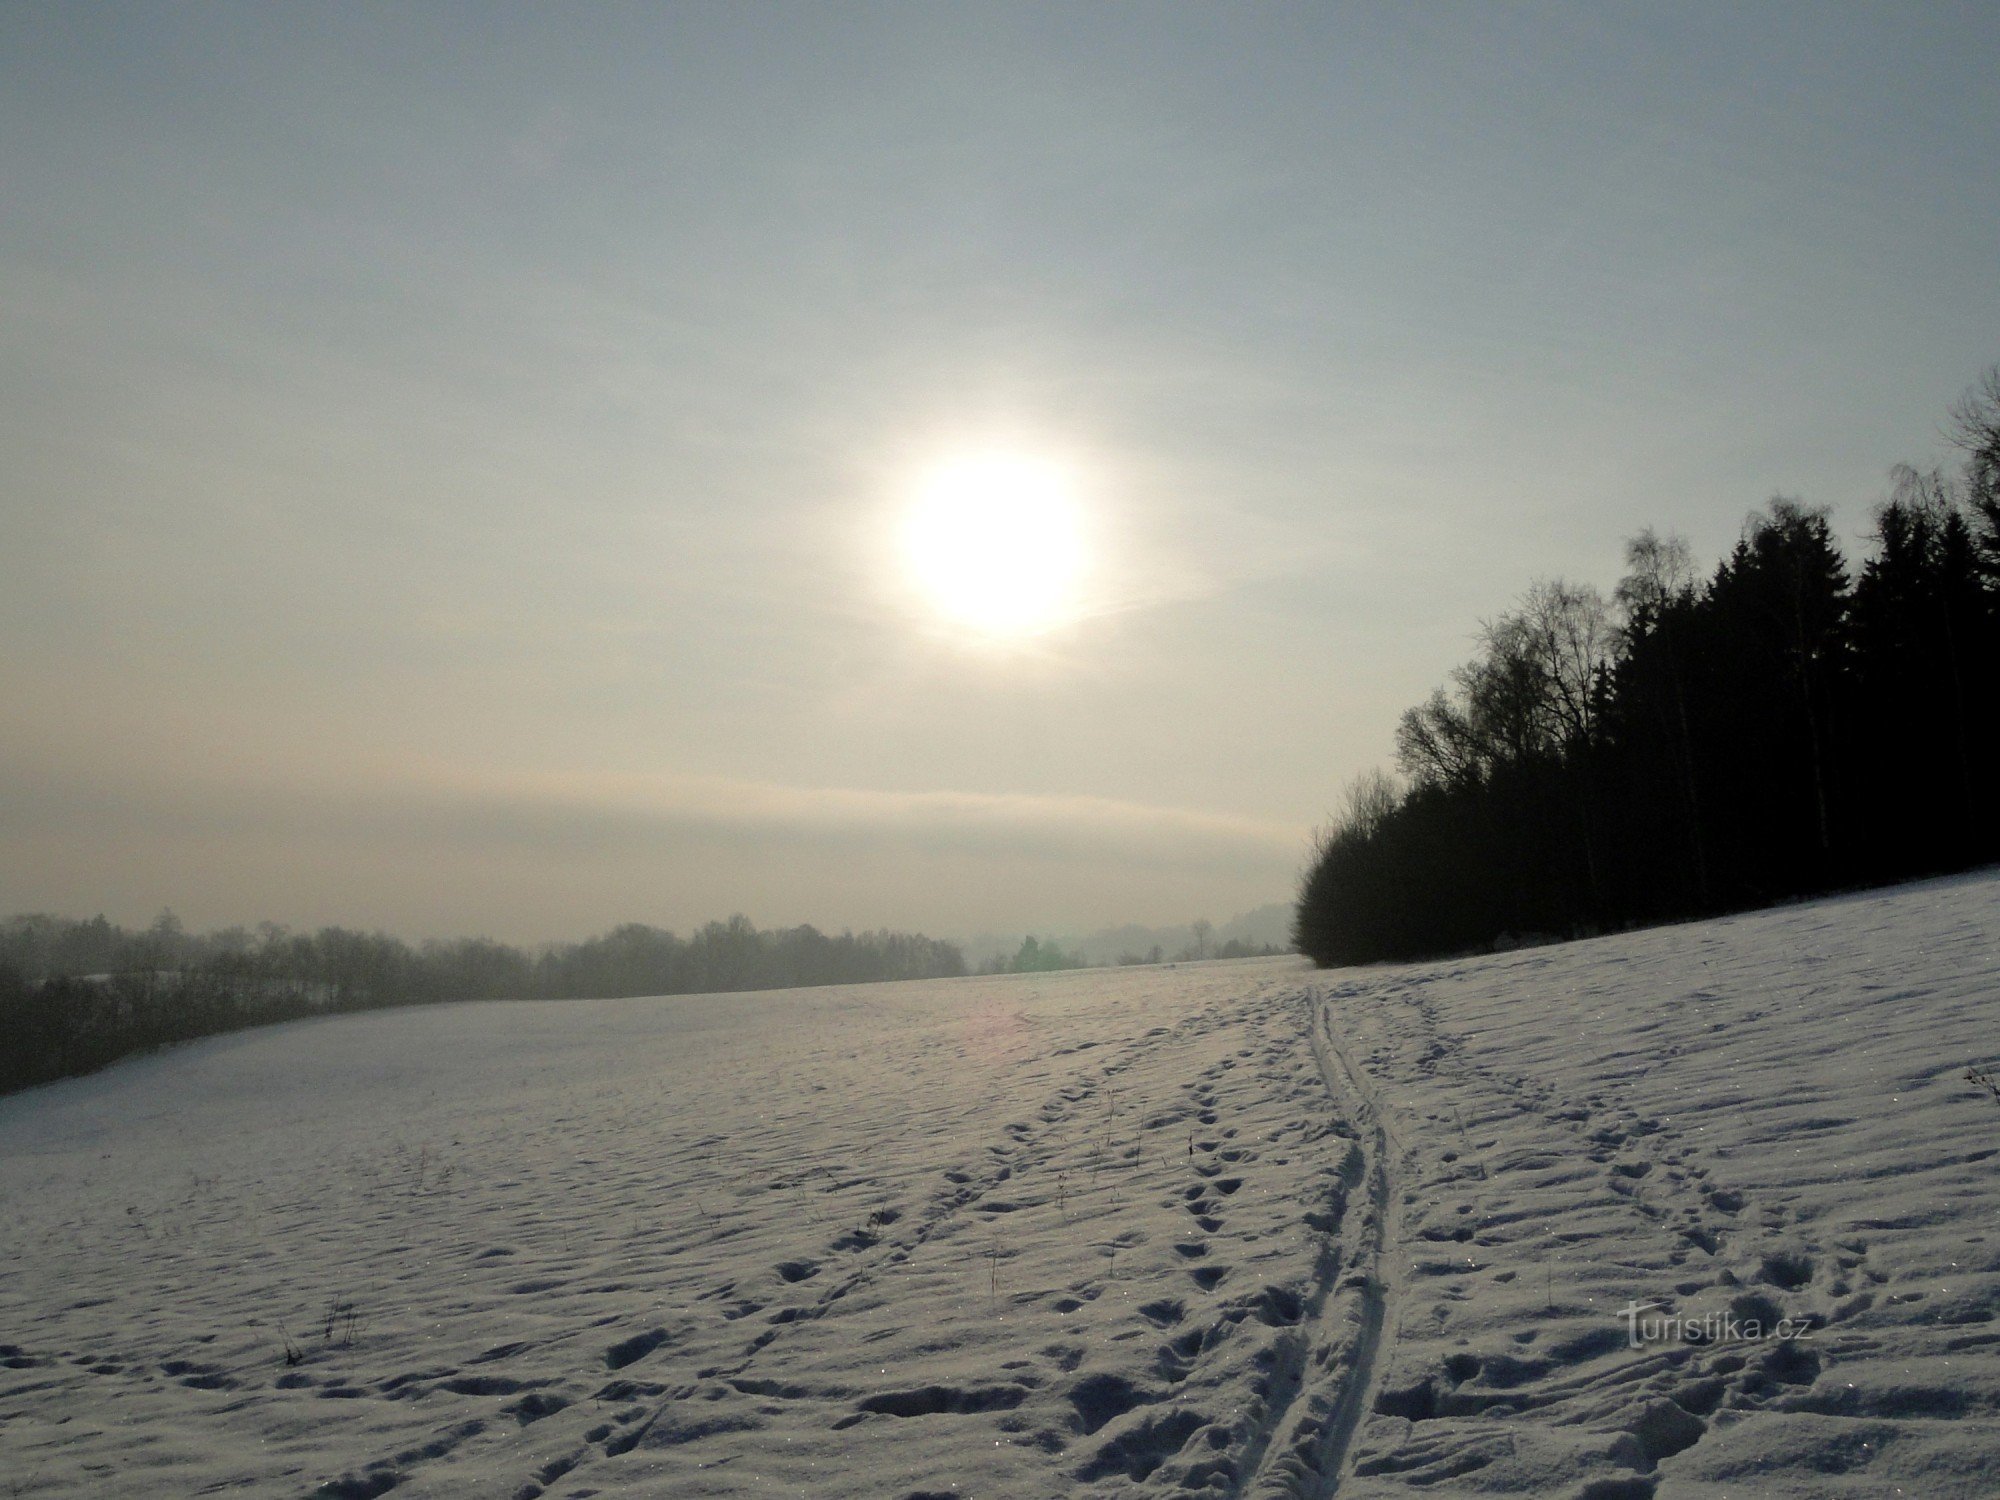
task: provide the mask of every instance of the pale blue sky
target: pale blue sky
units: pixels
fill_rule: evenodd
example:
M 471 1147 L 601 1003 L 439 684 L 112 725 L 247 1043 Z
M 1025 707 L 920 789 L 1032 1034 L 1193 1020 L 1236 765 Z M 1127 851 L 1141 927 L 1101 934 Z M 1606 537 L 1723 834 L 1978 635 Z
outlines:
M 1307 834 L 1351 774 L 1389 759 L 1394 718 L 1467 653 L 1475 626 L 1542 573 L 1614 582 L 1623 538 L 1646 523 L 1679 530 L 1710 560 L 1774 491 L 1828 505 L 1857 538 L 1894 461 L 1938 462 L 1946 406 L 2000 351 L 2000 14 L 1990 6 L 17 5 L 0 12 L 0 910 L 371 925 L 528 938 L 716 916 L 957 931 L 1217 917 L 1289 895 Z M 924 457 L 999 436 L 1076 472 L 1099 546 L 1090 616 L 1024 652 L 973 651 L 912 609 L 896 575 L 891 519 Z

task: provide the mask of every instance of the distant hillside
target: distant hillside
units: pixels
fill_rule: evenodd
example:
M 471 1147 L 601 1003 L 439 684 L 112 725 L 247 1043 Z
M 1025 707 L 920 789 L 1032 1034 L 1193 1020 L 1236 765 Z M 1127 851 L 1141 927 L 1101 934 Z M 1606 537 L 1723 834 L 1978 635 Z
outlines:
M 1066 953 L 1077 955 L 1094 965 L 1113 964 L 1128 956 L 1146 957 L 1156 946 L 1164 959 L 1172 959 L 1198 947 L 1192 920 L 1183 924 L 1154 927 L 1131 923 L 1083 934 L 1065 930 L 1033 933 L 1044 942 L 1052 941 Z M 1287 903 L 1270 903 L 1216 925 L 1207 943 L 1210 952 L 1233 940 L 1252 948 L 1275 947 L 1289 951 L 1293 908 Z M 1015 955 L 1026 933 L 988 933 L 966 938 L 962 944 L 969 963 L 975 966 L 990 959 Z

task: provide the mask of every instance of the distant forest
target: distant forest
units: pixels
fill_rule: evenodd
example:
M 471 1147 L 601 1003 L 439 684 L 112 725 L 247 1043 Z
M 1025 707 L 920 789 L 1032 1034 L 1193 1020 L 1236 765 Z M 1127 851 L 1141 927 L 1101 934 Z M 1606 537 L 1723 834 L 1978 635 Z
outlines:
M 1221 959 L 1276 956 L 1286 951 L 1273 944 L 1254 944 L 1235 937 L 1213 943 L 1214 925 L 1206 919 L 1197 919 L 1189 925 L 1193 941 L 1170 954 L 1157 942 L 1144 953 L 1123 949 L 1116 958 L 1098 966 L 1080 949 L 1065 950 L 1056 940 L 1026 936 L 1014 954 L 990 957 L 978 966 L 981 975 L 1052 972 L 1100 967 L 1129 967 Z
M 1967 455 L 1962 471 L 1894 469 L 1892 495 L 1875 516 L 1869 556 L 1852 572 L 1821 510 L 1780 498 L 1750 518 L 1736 547 L 1709 576 L 1699 575 L 1684 542 L 1643 531 L 1626 548 L 1627 571 L 1608 600 L 1594 587 L 1555 580 L 1533 584 L 1514 610 L 1482 625 L 1477 656 L 1400 721 L 1395 744 L 1402 781 L 1376 771 L 1358 779 L 1316 847 L 1301 890 L 1295 933 L 1298 948 L 1322 965 L 1427 956 L 1746 908 L 1802 895 L 1962 869 L 2000 856 L 2000 368 L 1996 366 L 1951 412 L 1950 434 Z
M 0 1092 L 93 1071 L 127 1054 L 250 1026 L 326 1013 L 474 999 L 607 997 L 735 991 L 963 975 L 964 954 L 952 943 L 888 931 L 829 936 L 809 926 L 764 932 L 741 916 L 708 924 L 688 937 L 634 923 L 587 941 L 529 952 L 482 938 L 411 946 L 395 937 L 332 927 L 307 935 L 268 924 L 195 936 L 167 914 L 145 931 L 129 931 L 98 917 L 87 922 L 34 914 L 0 921 Z

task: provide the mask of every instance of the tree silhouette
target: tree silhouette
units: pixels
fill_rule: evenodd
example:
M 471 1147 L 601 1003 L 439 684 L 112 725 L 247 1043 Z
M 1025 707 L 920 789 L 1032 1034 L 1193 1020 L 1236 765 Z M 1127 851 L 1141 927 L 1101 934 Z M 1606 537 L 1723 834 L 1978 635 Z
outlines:
M 1481 626 L 1478 654 L 1398 722 L 1395 747 L 1408 787 L 1353 796 L 1316 842 L 1301 888 L 1294 936 L 1300 949 L 1322 963 L 1414 956 L 1751 905 L 1833 887 L 1958 868 L 2000 856 L 2000 827 L 1988 786 L 2000 745 L 2000 366 L 1954 407 L 1952 433 L 1967 453 L 1963 478 L 1899 467 L 1858 575 L 1851 573 L 1824 511 L 1781 497 L 1749 517 L 1731 554 L 1703 581 L 1684 543 L 1647 529 L 1631 539 L 1611 609 L 1591 589 L 1556 580 L 1534 583 L 1512 610 Z

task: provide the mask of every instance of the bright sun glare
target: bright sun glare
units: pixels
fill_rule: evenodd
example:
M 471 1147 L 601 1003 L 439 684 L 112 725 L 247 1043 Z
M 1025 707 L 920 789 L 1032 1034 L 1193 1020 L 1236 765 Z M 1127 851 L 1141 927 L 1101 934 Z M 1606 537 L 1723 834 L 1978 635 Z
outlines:
M 904 525 L 904 555 L 914 581 L 932 606 L 951 621 L 994 639 L 1024 638 L 1056 626 L 1074 611 L 1086 562 L 1081 514 L 1069 475 L 1051 462 L 1009 454 L 985 454 L 957 459 L 935 469 L 922 484 Z

